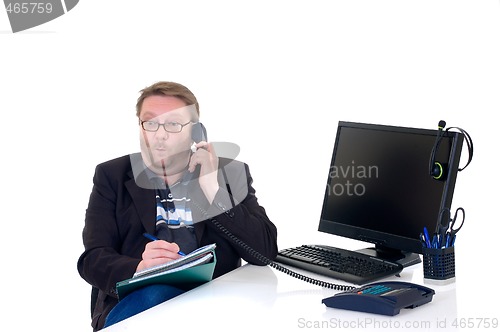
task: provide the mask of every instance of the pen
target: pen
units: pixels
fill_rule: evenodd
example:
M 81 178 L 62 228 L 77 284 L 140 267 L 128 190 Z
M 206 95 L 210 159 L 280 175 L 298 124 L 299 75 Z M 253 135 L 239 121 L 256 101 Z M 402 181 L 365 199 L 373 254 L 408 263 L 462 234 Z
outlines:
M 434 234 L 431 242 L 432 246 L 432 248 L 437 248 L 435 249 L 439 248 L 439 238 L 437 234 Z
M 446 248 L 455 246 L 454 245 L 454 243 L 456 235 L 454 233 L 453 235 L 449 232 L 447 232 L 446 235 L 446 242 L 445 246 Z
M 153 241 L 159 240 L 158 238 L 148 233 L 143 233 L 143 237 L 144 236 L 150 240 Z M 186 256 L 186 254 L 181 251 L 178 251 L 178 254 L 182 256 Z
M 143 237 L 144 236 L 150 240 L 153 241 L 159 240 L 158 238 L 148 233 L 143 233 Z
M 427 247 L 424 234 L 422 233 L 420 233 L 420 240 L 422 244 L 423 247 Z
M 428 231 L 426 227 L 423 228 L 424 234 L 424 236 L 425 242 L 427 246 L 427 248 L 432 248 L 430 237 Z

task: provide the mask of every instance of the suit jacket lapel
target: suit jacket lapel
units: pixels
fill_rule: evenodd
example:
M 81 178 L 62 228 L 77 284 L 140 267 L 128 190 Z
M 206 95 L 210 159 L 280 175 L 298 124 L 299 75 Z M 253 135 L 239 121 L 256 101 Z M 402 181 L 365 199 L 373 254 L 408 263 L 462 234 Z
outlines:
M 156 216 L 156 210 L 155 191 L 152 189 L 145 189 L 149 186 L 140 186 L 141 181 L 148 181 L 146 176 L 143 172 L 137 179 L 137 183 L 134 177 L 132 171 L 127 174 L 131 177 L 125 184 L 126 187 L 132 199 L 134 205 L 140 218 L 141 222 L 148 233 L 154 234 L 156 226 L 155 224 Z

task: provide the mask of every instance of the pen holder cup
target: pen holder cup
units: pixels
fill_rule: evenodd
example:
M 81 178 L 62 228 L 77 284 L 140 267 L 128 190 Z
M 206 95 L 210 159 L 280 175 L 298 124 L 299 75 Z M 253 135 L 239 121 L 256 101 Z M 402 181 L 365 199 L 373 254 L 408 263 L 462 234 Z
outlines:
M 423 248 L 423 270 L 425 279 L 442 280 L 447 280 L 455 277 L 455 254 L 454 247 L 448 247 L 440 249 L 432 248 Z

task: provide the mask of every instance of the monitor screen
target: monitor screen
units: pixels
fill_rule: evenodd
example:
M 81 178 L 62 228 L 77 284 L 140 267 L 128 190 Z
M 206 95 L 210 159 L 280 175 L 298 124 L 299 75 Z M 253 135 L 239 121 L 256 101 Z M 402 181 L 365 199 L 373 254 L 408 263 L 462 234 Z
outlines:
M 376 246 L 361 251 L 386 259 L 391 259 L 406 266 L 420 262 L 422 247 L 419 237 L 425 225 L 431 233 L 436 229 L 441 209 L 450 208 L 458 169 L 463 140 L 463 134 L 455 132 L 444 132 L 435 154 L 435 160 L 444 165 L 445 175 L 438 181 L 430 175 L 431 153 L 436 142 L 438 130 L 421 129 L 340 121 L 338 126 L 335 144 L 330 166 L 318 231 L 372 243 Z

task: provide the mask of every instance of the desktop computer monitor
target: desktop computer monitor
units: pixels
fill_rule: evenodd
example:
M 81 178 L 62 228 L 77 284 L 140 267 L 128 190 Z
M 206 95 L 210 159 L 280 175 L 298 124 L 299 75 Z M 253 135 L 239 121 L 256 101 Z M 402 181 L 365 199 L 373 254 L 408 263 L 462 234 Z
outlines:
M 331 161 L 318 230 L 327 233 L 371 243 L 375 246 L 358 250 L 378 257 L 398 262 L 405 267 L 419 262 L 422 251 L 420 234 L 426 226 L 431 236 L 440 221 L 440 212 L 451 207 L 464 136 L 460 132 L 442 131 L 442 137 L 435 152 L 434 160 L 442 164 L 445 172 L 442 179 L 436 180 L 430 173 L 431 154 L 437 140 L 438 130 L 434 130 L 340 121 L 338 125 L 335 144 Z

